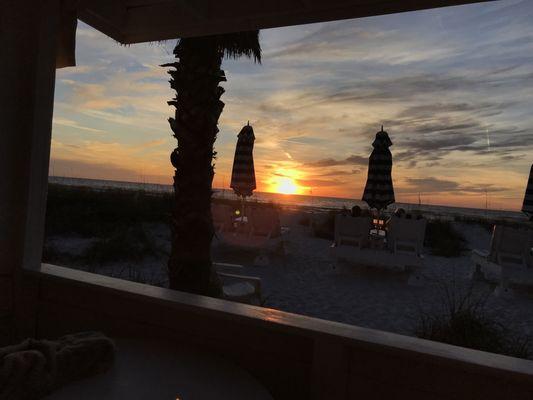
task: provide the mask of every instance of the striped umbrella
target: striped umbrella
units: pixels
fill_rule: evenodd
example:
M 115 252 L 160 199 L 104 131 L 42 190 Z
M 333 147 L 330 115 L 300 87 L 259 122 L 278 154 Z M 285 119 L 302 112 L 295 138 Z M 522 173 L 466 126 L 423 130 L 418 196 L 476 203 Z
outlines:
M 522 212 L 524 212 L 529 218 L 533 217 L 533 166 L 532 164 L 530 171 L 529 178 L 525 194 L 522 208 Z
M 244 198 L 252 195 L 253 192 L 256 188 L 256 184 L 253 157 L 253 149 L 255 138 L 253 128 L 248 124 L 243 127 L 238 135 L 238 139 L 236 147 L 233 166 L 230 186 L 238 196 L 242 197 L 243 201 L 243 209 L 244 207 Z
M 372 143 L 373 149 L 369 159 L 368 176 L 362 200 L 366 202 L 370 208 L 375 208 L 379 211 L 385 208 L 390 204 L 395 202 L 394 192 L 391 174 L 392 168 L 392 156 L 389 148 L 392 144 L 387 132 L 383 131 L 383 125 L 381 131 L 377 133 L 374 142 Z

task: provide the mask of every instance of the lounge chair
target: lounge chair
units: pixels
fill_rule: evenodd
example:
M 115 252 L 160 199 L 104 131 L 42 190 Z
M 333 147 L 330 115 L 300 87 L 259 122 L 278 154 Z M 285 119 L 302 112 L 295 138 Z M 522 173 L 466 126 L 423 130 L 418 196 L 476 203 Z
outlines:
M 251 209 L 250 216 L 251 229 L 250 236 L 264 237 L 267 239 L 273 239 L 281 236 L 281 227 L 278 210 L 268 207 L 257 207 Z
M 387 225 L 388 234 L 387 237 L 387 246 L 394 256 L 396 261 L 402 264 L 404 270 L 409 270 L 411 273 L 408 280 L 408 284 L 414 286 L 423 286 L 425 283 L 425 279 L 422 273 L 422 268 L 424 264 L 423 250 L 427 220 L 422 218 L 413 219 L 402 217 L 392 216 Z
M 518 228 L 496 225 L 493 229 L 490 248 L 490 251 L 473 250 L 471 257 L 473 263 L 472 267 L 471 276 L 474 279 L 480 279 L 499 283 L 498 292 L 510 292 L 509 286 L 512 284 L 528 286 L 533 285 L 533 256 L 532 252 L 533 242 L 533 229 Z
M 365 247 L 368 242 L 369 234 L 372 224 L 372 217 L 355 217 L 339 214 L 335 217 L 334 240 L 337 247 L 346 245 L 361 248 Z
M 253 276 L 242 275 L 243 266 L 234 264 L 214 263 L 215 269 L 222 282 L 223 290 L 223 295 L 226 299 L 238 302 L 255 305 L 260 305 L 261 299 L 261 279 Z
M 396 271 L 406 271 L 423 265 L 422 252 L 426 220 L 411 220 L 392 217 L 388 227 L 390 236 L 386 248 L 375 244 L 383 244 L 383 239 L 376 239 L 374 243 L 368 236 L 372 226 L 372 219 L 365 217 L 355 217 L 338 215 L 335 220 L 335 241 L 331 248 L 333 257 L 337 260 L 346 260 L 362 266 L 376 267 Z M 368 248 L 367 244 L 374 244 Z
M 423 246 L 425 235 L 426 225 L 427 223 L 425 219 L 414 219 L 400 218 L 396 216 L 392 216 L 388 223 L 387 228 L 388 232 L 387 239 L 387 245 L 390 251 L 396 254 L 401 254 L 410 255 L 414 257 L 421 257 L 423 250 Z
M 269 262 L 266 253 L 278 249 L 284 250 L 282 236 L 283 229 L 281 228 L 278 211 L 274 208 L 266 207 L 248 207 L 247 212 L 246 223 L 236 227 L 235 231 L 229 232 L 223 232 L 218 234 L 222 243 L 238 248 L 249 249 L 256 249 L 262 252 L 256 259 L 255 265 L 262 266 L 268 265 Z
M 309 216 L 309 226 L 311 229 L 313 233 L 313 235 L 317 236 L 317 234 L 321 227 L 322 227 L 328 224 L 327 223 L 329 216 L 327 212 L 319 211 L 321 212 L 312 212 L 308 214 Z

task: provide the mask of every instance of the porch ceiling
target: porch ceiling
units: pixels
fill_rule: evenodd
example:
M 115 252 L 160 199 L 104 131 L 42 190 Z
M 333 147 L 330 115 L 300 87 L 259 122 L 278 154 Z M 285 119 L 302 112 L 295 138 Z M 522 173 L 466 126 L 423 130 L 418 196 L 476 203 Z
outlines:
M 378 15 L 481 2 L 494 0 L 267 0 L 90 0 L 80 1 L 78 15 L 81 20 L 120 42 L 126 44 L 170 39 L 180 37 L 195 36 L 251 30 Z

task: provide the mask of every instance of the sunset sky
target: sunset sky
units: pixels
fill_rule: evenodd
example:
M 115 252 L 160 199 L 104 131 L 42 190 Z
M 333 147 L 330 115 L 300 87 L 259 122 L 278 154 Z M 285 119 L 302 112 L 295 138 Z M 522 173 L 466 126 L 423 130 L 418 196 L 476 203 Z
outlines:
M 533 152 L 533 1 L 525 0 L 472 5 L 410 13 L 265 30 L 261 32 L 263 64 L 255 64 L 249 59 L 225 60 L 223 64 L 228 80 L 222 100 L 227 104 L 219 122 L 215 187 L 228 187 L 237 133 L 249 119 L 257 136 L 254 154 L 258 191 L 276 191 L 282 188 L 302 194 L 355 198 L 362 197 L 372 139 L 383 123 L 393 142 L 393 176 L 397 201 L 417 202 L 420 191 L 423 203 L 484 207 L 487 191 L 490 208 L 520 209 Z M 165 69 L 158 66 L 171 60 L 175 41 L 124 47 L 81 22 L 77 34 L 77 67 L 58 70 L 57 77 L 50 175 L 118 180 L 169 183 L 173 174 L 168 155 L 176 145 L 167 121 L 174 111 L 165 102 L 174 96 Z

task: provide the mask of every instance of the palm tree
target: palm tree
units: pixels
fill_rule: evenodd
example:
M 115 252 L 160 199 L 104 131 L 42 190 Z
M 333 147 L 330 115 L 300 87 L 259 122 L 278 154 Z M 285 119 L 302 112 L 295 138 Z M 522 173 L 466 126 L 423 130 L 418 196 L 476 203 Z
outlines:
M 179 145 L 171 154 L 171 162 L 175 169 L 174 180 L 174 189 L 175 197 L 171 227 L 172 231 L 171 255 L 168 263 L 169 283 L 170 288 L 194 293 L 219 297 L 221 293 L 221 286 L 217 276 L 213 269 L 210 249 L 214 231 L 211 212 L 212 183 L 214 175 L 214 145 L 218 131 L 217 124 L 224 105 L 220 98 L 225 91 L 218 83 L 226 80 L 224 72 L 221 67 L 223 57 L 237 58 L 244 55 L 260 63 L 261 59 L 261 50 L 259 42 L 259 31 L 180 39 L 173 52 L 178 61 L 163 66 L 174 67 L 168 72 L 171 76 L 170 85 L 176 92 L 176 97 L 167 103 L 176 107 L 175 118 L 169 118 L 170 126 Z

